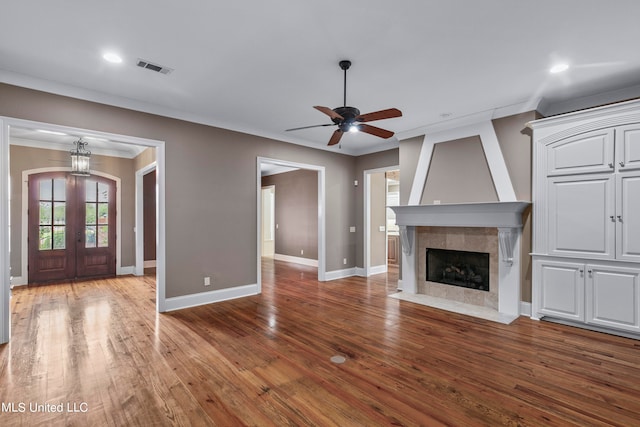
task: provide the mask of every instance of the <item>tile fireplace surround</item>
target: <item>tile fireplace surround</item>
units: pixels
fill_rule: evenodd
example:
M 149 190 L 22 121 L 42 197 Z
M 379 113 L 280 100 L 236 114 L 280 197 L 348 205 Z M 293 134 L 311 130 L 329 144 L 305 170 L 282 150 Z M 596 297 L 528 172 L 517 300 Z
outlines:
M 520 315 L 520 240 L 522 228 L 522 213 L 530 202 L 492 202 L 458 204 L 401 206 L 392 207 L 396 214 L 396 222 L 400 228 L 402 243 L 402 291 L 394 297 L 507 324 Z M 426 247 L 445 249 L 482 252 L 490 253 L 490 292 L 452 286 L 426 281 Z

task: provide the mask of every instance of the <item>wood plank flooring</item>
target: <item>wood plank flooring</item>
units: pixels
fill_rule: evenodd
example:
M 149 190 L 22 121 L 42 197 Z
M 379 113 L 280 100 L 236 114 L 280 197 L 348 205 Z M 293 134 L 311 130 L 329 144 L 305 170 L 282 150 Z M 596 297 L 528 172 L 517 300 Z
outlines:
M 507 326 L 386 297 L 396 289 L 397 279 L 393 274 L 318 283 L 315 268 L 265 260 L 263 267 L 263 294 L 165 314 L 154 313 L 155 293 L 153 277 L 132 277 L 16 289 L 11 300 L 13 341 L 0 347 L 0 425 L 149 426 L 177 425 L 224 426 L 441 426 L 565 426 L 640 425 L 640 341 L 522 318 Z M 329 360 L 334 354 L 346 357 L 345 364 L 335 364 Z

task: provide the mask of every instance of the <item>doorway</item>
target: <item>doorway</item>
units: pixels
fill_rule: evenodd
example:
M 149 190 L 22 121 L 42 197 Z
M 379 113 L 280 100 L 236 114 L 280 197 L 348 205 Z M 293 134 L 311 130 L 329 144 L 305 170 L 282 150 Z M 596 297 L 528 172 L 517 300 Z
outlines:
M 395 217 L 392 210 L 387 207 L 399 204 L 399 166 L 392 166 L 364 171 L 364 204 L 363 244 L 364 254 L 364 276 L 388 272 L 389 263 L 399 262 L 400 246 L 399 233 L 395 224 Z
M 165 261 L 166 257 L 165 208 L 166 204 L 165 193 L 166 182 L 165 175 L 165 145 L 164 141 L 136 137 L 20 119 L 8 117 L 0 117 L 0 201 L 0 241 L 5 243 L 0 246 L 0 344 L 8 342 L 10 337 L 10 299 L 12 283 L 12 275 L 16 276 L 16 271 L 11 272 L 12 246 L 11 242 L 19 241 L 24 243 L 13 245 L 14 253 L 21 254 L 17 264 L 24 267 L 18 272 L 25 285 L 27 281 L 26 255 L 27 221 L 22 221 L 22 225 L 11 222 L 12 213 L 16 209 L 25 209 L 27 195 L 23 192 L 22 203 L 11 198 L 17 193 L 10 191 L 21 178 L 14 179 L 12 185 L 9 150 L 10 138 L 13 129 L 26 129 L 58 135 L 93 137 L 95 141 L 114 141 L 125 146 L 137 146 L 155 149 L 157 169 L 157 215 L 156 234 L 157 238 L 156 301 L 156 308 L 159 313 L 167 310 L 165 293 L 166 283 Z M 118 271 L 119 249 L 119 245 L 116 245 L 116 268 Z M 68 167 L 59 167 L 55 170 L 69 170 Z M 122 230 L 117 230 L 117 235 L 122 235 Z M 20 218 L 26 218 L 25 214 Z
M 49 172 L 29 175 L 28 186 L 28 255 L 29 259 L 28 280 L 29 284 L 98 277 L 113 277 L 116 273 L 116 182 L 110 179 L 96 176 L 86 177 L 75 176 L 67 172 Z
M 325 249 L 326 245 L 325 224 L 325 167 L 281 160 L 258 157 L 257 162 L 256 187 L 257 213 L 256 221 L 257 225 L 257 273 L 258 293 L 262 292 L 262 255 L 261 251 L 263 236 L 262 237 L 263 230 L 262 183 L 262 174 L 265 169 L 279 168 L 288 169 L 305 169 L 317 172 L 317 184 L 318 188 L 317 207 L 317 251 L 318 281 L 325 281 L 326 269 L 326 256 Z

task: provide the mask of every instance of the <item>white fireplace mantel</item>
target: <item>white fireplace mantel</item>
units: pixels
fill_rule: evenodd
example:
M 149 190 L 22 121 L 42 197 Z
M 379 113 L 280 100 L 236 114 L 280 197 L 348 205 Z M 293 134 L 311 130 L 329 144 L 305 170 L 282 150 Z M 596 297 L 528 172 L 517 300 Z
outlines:
M 396 225 L 415 226 L 450 226 L 473 227 L 489 227 L 522 228 L 522 212 L 529 206 L 531 202 L 521 201 L 513 202 L 494 202 L 472 203 L 425 205 L 408 205 L 391 207 L 396 214 Z
M 501 261 L 499 269 L 499 313 L 515 318 L 519 315 L 520 293 L 520 254 L 519 245 L 523 225 L 522 216 L 523 212 L 531 203 L 526 201 L 516 201 L 512 202 L 496 202 L 426 205 L 408 205 L 391 207 L 396 215 L 396 223 L 400 228 L 403 253 L 403 268 L 402 291 L 415 294 L 417 281 L 415 264 L 416 258 L 413 248 L 415 240 L 415 227 L 425 226 L 440 227 L 494 227 L 498 229 L 499 244 Z

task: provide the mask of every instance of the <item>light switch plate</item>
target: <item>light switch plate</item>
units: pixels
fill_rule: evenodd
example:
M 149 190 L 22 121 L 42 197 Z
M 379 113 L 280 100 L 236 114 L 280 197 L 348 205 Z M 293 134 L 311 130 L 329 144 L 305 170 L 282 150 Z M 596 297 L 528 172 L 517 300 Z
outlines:
M 379 226 L 379 230 L 380 232 L 384 232 L 385 230 L 385 226 Z
M 354 226 L 350 226 L 349 232 L 350 231 L 351 233 L 355 233 L 356 231 L 356 227 Z

